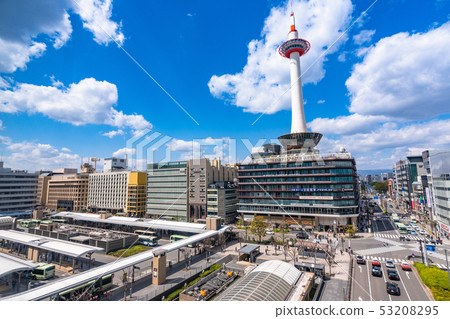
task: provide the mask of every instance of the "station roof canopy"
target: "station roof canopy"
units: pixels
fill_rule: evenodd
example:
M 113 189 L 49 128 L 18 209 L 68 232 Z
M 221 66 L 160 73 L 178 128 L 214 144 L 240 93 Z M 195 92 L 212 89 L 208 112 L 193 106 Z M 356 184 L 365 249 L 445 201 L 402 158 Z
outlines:
M 283 301 L 287 299 L 291 291 L 295 286 L 296 283 L 301 276 L 302 272 L 295 268 L 294 266 L 279 260 L 271 260 L 261 264 L 253 270 L 238 283 L 227 291 L 217 300 L 226 301 Z
M 201 233 L 206 231 L 206 225 L 204 224 L 181 222 L 177 222 L 158 219 L 147 219 L 128 217 L 113 216 L 108 218 L 102 219 L 100 214 L 96 214 L 65 212 L 61 212 L 55 215 L 56 217 L 65 218 L 71 218 L 75 220 L 88 221 L 107 224 L 126 225 L 126 226 L 147 228 L 155 230 L 169 230 L 181 232 L 194 233 Z
M 39 265 L 38 264 L 26 261 L 13 256 L 8 255 L 3 253 L 0 253 L 0 277 L 6 276 L 7 274 L 15 272 L 27 270 L 31 270 L 37 267 Z
M 2 239 L 13 242 L 18 243 L 48 251 L 59 253 L 66 256 L 75 257 L 80 257 L 86 254 L 94 252 L 103 251 L 104 249 L 102 248 L 66 241 L 36 235 L 12 230 L 0 230 L 0 239 Z
M 251 254 L 252 253 L 256 250 L 258 250 L 260 246 L 258 245 L 247 244 L 239 250 L 239 253 L 247 254 Z

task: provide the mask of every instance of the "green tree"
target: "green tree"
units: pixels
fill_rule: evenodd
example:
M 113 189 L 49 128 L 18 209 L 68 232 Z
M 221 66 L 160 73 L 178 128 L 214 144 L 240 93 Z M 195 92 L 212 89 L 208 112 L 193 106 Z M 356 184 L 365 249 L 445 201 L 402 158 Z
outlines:
M 349 237 L 354 237 L 356 232 L 356 228 L 352 225 L 347 225 L 346 232 L 348 235 L 349 233 Z
M 375 182 L 371 184 L 378 193 L 383 193 L 387 192 L 388 188 L 388 181 L 383 181 L 385 182 Z
M 250 232 L 259 237 L 259 242 L 261 242 L 261 237 L 265 235 L 267 227 L 267 225 L 262 216 L 258 216 L 254 217 L 250 226 Z

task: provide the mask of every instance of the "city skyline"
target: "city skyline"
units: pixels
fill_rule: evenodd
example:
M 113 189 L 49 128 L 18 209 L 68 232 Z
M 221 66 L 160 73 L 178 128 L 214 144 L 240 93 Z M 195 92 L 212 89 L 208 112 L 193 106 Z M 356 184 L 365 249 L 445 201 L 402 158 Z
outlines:
M 261 138 L 273 139 L 289 130 L 291 111 L 289 84 L 288 61 L 277 55 L 276 49 L 288 36 L 290 3 L 262 2 L 258 5 L 245 3 L 181 4 L 168 8 L 170 4 L 137 2 L 131 7 L 119 1 L 110 2 L 74 1 L 51 6 L 42 2 L 34 3 L 43 15 L 31 18 L 32 12 L 25 10 L 24 0 L 1 4 L 9 16 L 0 18 L 0 40 L 6 49 L 0 52 L 0 150 L 6 167 L 31 170 L 79 166 L 81 158 L 125 156 L 126 142 L 137 132 L 147 128 L 171 138 L 166 145 L 182 159 L 196 141 L 247 139 L 254 144 Z M 450 61 L 446 54 L 450 30 L 447 14 L 449 2 L 433 1 L 428 3 L 393 1 L 388 3 L 367 1 L 352 3 L 348 0 L 328 1 L 292 1 L 299 35 L 311 41 L 311 51 L 301 60 L 307 129 L 325 134 L 320 145 L 321 153 L 336 152 L 343 146 L 356 157 L 358 169 L 389 169 L 399 159 L 426 149 L 450 148 L 449 116 L 447 108 Z M 211 148 L 209 156 L 220 155 L 225 160 L 230 156 L 226 142 L 223 148 Z M 236 161 L 241 161 L 250 153 L 243 143 L 237 143 Z M 94 7 L 93 15 L 85 14 Z M 149 78 L 145 72 L 151 75 L 158 83 Z

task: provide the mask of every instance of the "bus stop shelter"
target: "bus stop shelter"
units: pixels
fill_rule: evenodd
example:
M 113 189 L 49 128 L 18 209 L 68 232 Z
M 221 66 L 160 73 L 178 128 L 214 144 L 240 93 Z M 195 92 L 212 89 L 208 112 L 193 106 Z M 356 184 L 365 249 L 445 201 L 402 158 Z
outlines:
M 260 246 L 258 245 L 247 244 L 238 251 L 239 253 L 238 260 L 240 261 L 244 261 L 255 262 L 256 256 L 260 254 Z

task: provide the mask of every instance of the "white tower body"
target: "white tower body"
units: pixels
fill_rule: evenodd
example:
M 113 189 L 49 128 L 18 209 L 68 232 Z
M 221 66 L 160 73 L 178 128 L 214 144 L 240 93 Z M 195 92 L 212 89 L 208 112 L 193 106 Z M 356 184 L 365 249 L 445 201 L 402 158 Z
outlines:
M 289 57 L 290 59 L 290 68 L 291 90 L 292 116 L 291 133 L 300 133 L 307 132 L 307 129 L 304 111 L 304 106 L 302 90 L 301 68 L 300 63 L 300 57 L 298 52 L 292 52 Z M 296 30 L 289 32 L 289 40 L 298 38 L 298 32 Z M 296 25 L 294 21 L 292 21 L 292 25 Z M 293 18 L 293 14 L 291 17 Z

